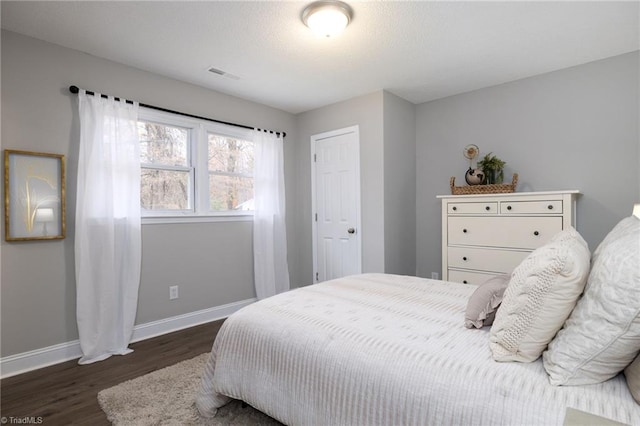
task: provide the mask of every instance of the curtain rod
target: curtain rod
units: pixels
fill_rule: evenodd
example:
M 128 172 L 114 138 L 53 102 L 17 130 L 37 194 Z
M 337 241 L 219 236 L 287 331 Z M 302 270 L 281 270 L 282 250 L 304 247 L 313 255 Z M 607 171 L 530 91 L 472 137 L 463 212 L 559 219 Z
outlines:
M 189 117 L 233 126 L 248 129 L 254 129 L 254 127 L 249 126 L 235 123 L 218 120 L 206 117 L 199 116 L 191 114 L 168 109 L 166 108 L 151 105 L 142 103 L 139 103 L 139 106 L 160 111 L 176 114 Z M 279 135 L 281 134 L 283 138 L 286 137 L 286 132 L 282 132 L 263 129 L 257 129 L 262 130 Z M 77 86 L 73 85 L 69 87 L 69 91 L 75 94 L 79 93 L 79 89 Z M 86 90 L 86 94 L 91 95 L 96 95 L 93 91 Z M 108 98 L 108 96 L 102 93 L 101 98 Z M 114 99 L 120 101 L 120 98 L 116 97 Z M 131 101 L 127 100 L 125 101 L 129 103 L 134 103 Z

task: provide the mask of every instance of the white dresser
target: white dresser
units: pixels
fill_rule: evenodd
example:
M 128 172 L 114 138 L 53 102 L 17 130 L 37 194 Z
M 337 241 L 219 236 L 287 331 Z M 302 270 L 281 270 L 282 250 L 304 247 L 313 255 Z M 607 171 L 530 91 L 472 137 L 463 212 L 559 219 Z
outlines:
M 576 197 L 580 194 L 577 190 L 562 191 L 469 195 L 443 195 L 438 197 L 442 202 L 442 280 L 479 285 L 492 276 L 501 273 L 510 273 L 530 252 L 544 244 L 556 233 L 570 226 L 575 226 Z

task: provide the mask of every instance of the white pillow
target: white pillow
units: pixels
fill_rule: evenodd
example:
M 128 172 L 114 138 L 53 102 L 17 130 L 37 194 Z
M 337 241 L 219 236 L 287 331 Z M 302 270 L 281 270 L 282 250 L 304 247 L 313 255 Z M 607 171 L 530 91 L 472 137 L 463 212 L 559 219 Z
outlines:
M 589 271 L 590 254 L 587 243 L 574 228 L 570 227 L 554 236 L 548 243 L 529 254 L 513 272 L 490 332 L 490 346 L 493 358 L 497 361 L 509 361 L 530 362 L 539 358 L 542 353 L 569 316 L 584 288 Z
M 640 221 L 637 217 L 633 216 L 628 217 L 624 218 L 614 226 L 614 227 L 605 237 L 593 253 L 591 260 L 592 264 L 596 261 L 598 257 L 604 248 L 614 241 L 632 232 L 637 231 Z
M 628 387 L 634 399 L 640 404 L 640 355 L 635 358 L 635 359 L 630 365 L 625 368 L 624 373 Z
M 600 383 L 614 376 L 631 363 L 640 350 L 640 220 L 633 218 L 634 222 L 630 222 L 627 217 L 623 234 L 617 226 L 612 232 L 616 231 L 616 238 L 606 238 L 596 251 L 598 255 L 594 260 L 584 295 L 555 339 L 550 343 L 549 348 L 543 355 L 544 366 L 550 377 L 551 385 L 578 385 Z M 625 227 L 631 223 L 633 227 Z

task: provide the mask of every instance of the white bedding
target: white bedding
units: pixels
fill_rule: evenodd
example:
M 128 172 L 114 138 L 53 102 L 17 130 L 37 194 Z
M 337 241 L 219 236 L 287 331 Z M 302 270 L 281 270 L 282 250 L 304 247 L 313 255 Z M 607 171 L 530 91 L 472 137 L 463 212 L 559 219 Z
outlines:
M 290 291 L 248 306 L 229 317 L 219 332 L 204 373 L 196 404 L 202 416 L 210 417 L 232 397 L 244 401 L 287 425 L 427 425 L 444 424 L 467 425 L 562 425 L 567 406 L 629 424 L 640 424 L 640 405 L 634 402 L 621 375 L 598 385 L 567 387 L 551 386 L 540 360 L 532 363 L 497 363 L 490 357 L 488 329 L 467 329 L 463 326 L 466 302 L 476 287 L 412 277 L 377 274 L 367 274 L 335 280 Z

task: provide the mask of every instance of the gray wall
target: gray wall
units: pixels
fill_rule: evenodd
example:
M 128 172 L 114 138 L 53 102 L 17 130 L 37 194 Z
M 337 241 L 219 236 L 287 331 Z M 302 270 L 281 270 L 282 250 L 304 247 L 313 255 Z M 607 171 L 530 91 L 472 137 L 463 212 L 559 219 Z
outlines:
M 67 238 L 60 241 L 2 243 L 1 276 L 1 309 L 2 357 L 74 340 L 78 338 L 75 317 L 75 289 L 73 247 L 78 138 L 77 99 L 67 91 L 72 84 L 110 94 L 119 95 L 142 102 L 209 117 L 288 132 L 285 141 L 285 177 L 288 212 L 295 212 L 296 149 L 295 118 L 292 114 L 167 78 L 10 32 L 2 31 L 2 56 L 2 148 L 61 153 L 67 156 Z M 137 324 L 153 321 L 254 297 L 251 222 L 143 225 L 143 265 Z M 289 253 L 297 252 L 293 218 L 287 220 Z M 168 285 L 180 284 L 180 299 L 168 302 Z
M 221 224 L 207 224 L 197 223 L 162 225 L 153 224 L 143 225 L 143 240 L 142 279 L 139 294 L 139 303 L 136 322 L 142 324 L 168 317 L 196 311 L 212 306 L 218 306 L 254 297 L 255 293 L 253 282 L 252 222 L 228 222 Z M 171 301 L 168 298 L 168 286 L 180 284 L 180 299 Z
M 298 114 L 297 119 L 299 139 L 298 148 L 298 211 L 303 213 L 297 215 L 296 232 L 298 247 L 296 262 L 301 283 L 310 283 L 312 278 L 311 181 L 310 139 L 312 135 L 355 125 L 359 126 L 360 136 L 362 268 L 363 272 L 382 272 L 413 275 L 416 269 L 415 261 L 416 255 L 415 219 L 416 215 L 415 105 L 384 90 Z
M 296 231 L 298 247 L 296 262 L 298 282 L 302 284 L 311 284 L 313 276 L 312 266 L 311 177 L 310 139 L 313 135 L 359 124 L 360 140 L 361 201 L 362 272 L 384 272 L 384 189 L 383 180 L 384 176 L 383 121 L 383 91 L 374 93 L 303 113 L 298 114 L 298 160 L 297 192 L 298 196 Z
M 578 228 L 593 249 L 608 231 L 640 198 L 640 154 L 638 134 L 638 52 L 415 106 L 383 90 L 294 116 L 285 112 L 170 79 L 40 41 L 2 31 L 2 148 L 63 153 L 68 158 L 68 237 L 62 241 L 0 243 L 2 357 L 77 339 L 73 250 L 78 119 L 75 97 L 67 92 L 71 84 L 195 114 L 285 131 L 285 170 L 289 267 L 293 287 L 312 283 L 310 137 L 315 134 L 354 125 L 360 126 L 361 160 L 363 271 L 428 275 L 440 269 L 440 207 L 435 195 L 448 193 L 450 175 L 462 183 L 467 164 L 461 152 L 466 143 L 478 143 L 483 154 L 492 151 L 507 161 L 507 180 L 515 170 L 520 174 L 519 191 L 580 189 L 583 193 L 578 205 Z M 253 297 L 250 222 L 143 225 L 143 267 L 137 325 Z M 168 302 L 168 286 L 180 284 L 180 300 Z
M 415 149 L 416 133 L 415 106 L 402 98 L 385 91 L 384 96 L 384 232 L 385 273 L 391 273 L 409 275 L 416 275 L 416 235 L 415 231 L 416 213 L 416 170 Z
M 470 143 L 478 144 L 482 155 L 491 151 L 507 162 L 505 179 L 510 181 L 513 171 L 519 174 L 518 191 L 577 189 L 584 194 L 578 199 L 577 228 L 593 250 L 611 228 L 623 217 L 630 215 L 633 203 L 639 201 L 640 188 L 639 137 L 638 52 L 636 52 L 419 105 L 416 112 L 417 128 L 417 257 L 418 274 L 423 277 L 441 269 L 440 236 L 440 204 L 435 195 L 449 193 L 449 176 L 455 176 L 459 185 L 464 183 L 464 172 L 469 165 L 462 155 L 463 146 Z

